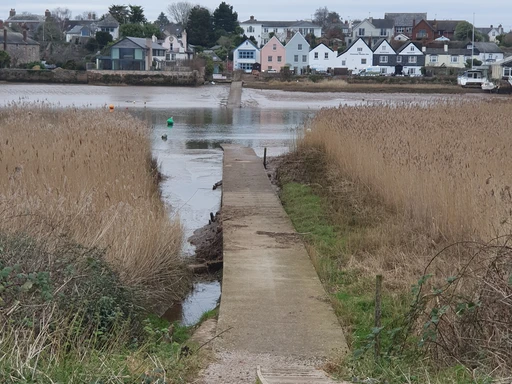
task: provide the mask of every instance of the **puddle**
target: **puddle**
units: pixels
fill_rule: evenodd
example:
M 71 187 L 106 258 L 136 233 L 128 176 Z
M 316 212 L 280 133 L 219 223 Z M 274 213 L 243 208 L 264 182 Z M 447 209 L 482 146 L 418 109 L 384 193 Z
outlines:
M 171 322 L 179 321 L 184 325 L 190 326 L 196 324 L 199 320 L 204 312 L 214 309 L 217 306 L 221 291 L 221 285 L 219 281 L 213 281 L 211 282 L 198 282 L 194 283 L 193 289 L 189 296 L 181 303 L 176 304 L 165 312 L 161 317 Z

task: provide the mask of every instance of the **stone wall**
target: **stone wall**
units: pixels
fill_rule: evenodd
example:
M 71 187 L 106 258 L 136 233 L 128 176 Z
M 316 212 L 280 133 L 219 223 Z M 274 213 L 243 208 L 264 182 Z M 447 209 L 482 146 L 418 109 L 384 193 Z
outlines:
M 154 72 L 146 71 L 101 71 L 97 70 L 85 71 L 65 70 L 59 68 L 52 71 L 46 70 L 0 69 L 0 81 L 19 82 L 56 83 L 85 84 L 124 85 L 151 85 L 174 86 L 196 86 L 204 83 L 204 74 L 200 71 L 195 70 L 187 72 L 180 72 L 158 71 Z

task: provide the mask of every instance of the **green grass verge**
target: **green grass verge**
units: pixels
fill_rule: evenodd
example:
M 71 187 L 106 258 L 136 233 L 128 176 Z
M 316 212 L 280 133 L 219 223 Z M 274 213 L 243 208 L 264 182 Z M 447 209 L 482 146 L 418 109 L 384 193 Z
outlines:
M 411 338 L 400 353 L 396 353 L 395 337 L 397 323 L 407 311 L 412 297 L 410 292 L 392 293 L 384 291 L 382 301 L 382 325 L 385 329 L 380 333 L 381 341 L 381 358 L 375 359 L 373 353 L 375 334 L 374 325 L 375 297 L 375 280 L 364 276 L 358 271 L 345 268 L 348 238 L 356 232 L 359 237 L 365 228 L 356 225 L 340 227 L 333 224 L 329 214 L 333 207 L 329 204 L 329 200 L 309 186 L 293 182 L 286 182 L 282 187 L 280 196 L 284 207 L 298 232 L 303 234 L 319 276 L 331 298 L 333 306 L 343 326 L 352 352 L 349 356 L 333 362 L 331 366 L 333 373 L 343 377 L 362 379 L 372 377 L 380 382 L 393 383 L 488 383 L 489 378 L 475 378 L 469 370 L 461 366 L 457 366 L 446 369 L 437 369 L 421 348 L 417 347 L 417 340 Z

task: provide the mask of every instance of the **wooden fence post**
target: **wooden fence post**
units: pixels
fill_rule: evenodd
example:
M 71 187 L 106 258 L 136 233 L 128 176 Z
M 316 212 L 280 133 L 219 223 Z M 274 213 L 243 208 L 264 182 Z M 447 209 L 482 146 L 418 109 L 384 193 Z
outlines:
M 266 162 L 267 153 L 267 149 L 265 146 L 264 151 L 263 164 L 265 169 L 267 169 Z
M 375 328 L 381 328 L 381 305 L 382 283 L 383 278 L 382 275 L 376 275 L 376 284 L 375 307 L 375 325 L 374 323 Z M 375 359 L 376 361 L 380 359 L 380 332 L 375 334 Z

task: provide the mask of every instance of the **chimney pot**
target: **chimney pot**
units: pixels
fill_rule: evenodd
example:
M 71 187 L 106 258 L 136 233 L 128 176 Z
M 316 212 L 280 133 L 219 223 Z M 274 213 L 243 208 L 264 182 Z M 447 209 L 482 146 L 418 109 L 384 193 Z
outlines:
M 254 18 L 254 16 L 250 16 L 250 20 L 252 21 L 256 20 Z
M 9 17 L 14 17 L 16 14 L 16 12 L 14 8 L 11 8 L 9 15 Z
M 47 18 L 51 16 L 51 12 L 47 9 L 45 11 L 45 18 Z
M 490 25 L 490 28 L 493 28 L 493 25 Z

